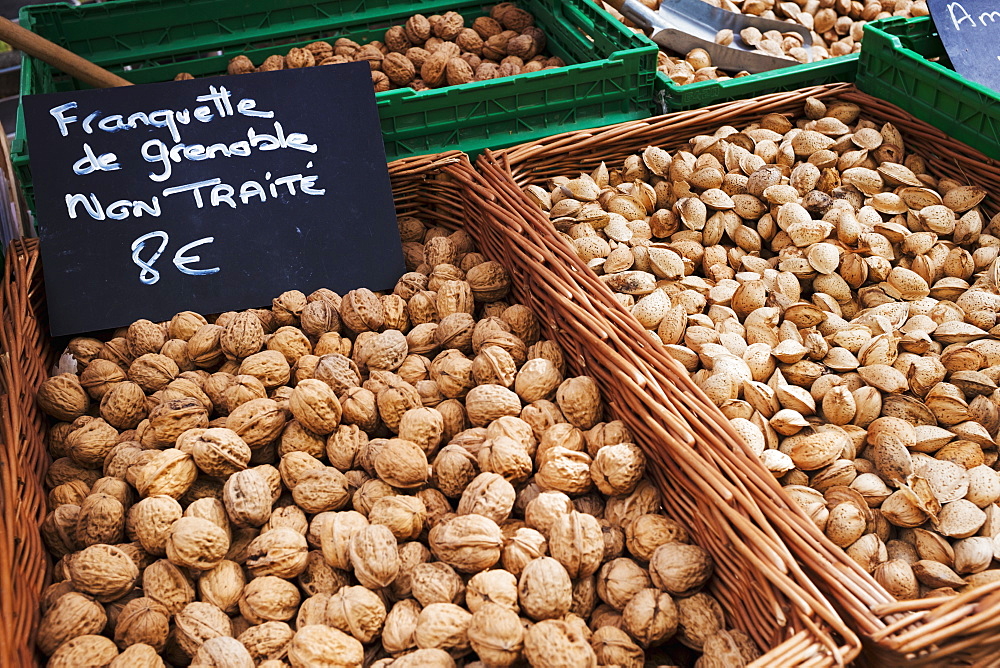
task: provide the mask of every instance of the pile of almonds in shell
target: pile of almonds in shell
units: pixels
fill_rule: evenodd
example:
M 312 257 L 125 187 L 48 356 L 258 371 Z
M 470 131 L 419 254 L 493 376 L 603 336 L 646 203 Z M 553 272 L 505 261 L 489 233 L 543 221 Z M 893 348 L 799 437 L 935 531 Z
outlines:
M 270 55 L 258 67 L 245 55 L 235 56 L 227 66 L 230 75 L 363 61 L 367 61 L 371 69 L 372 82 L 376 92 L 408 87 L 418 91 L 523 74 L 565 66 L 561 58 L 546 55 L 547 36 L 535 23 L 535 16 L 512 3 L 506 2 L 492 6 L 488 15 L 476 18 L 469 27 L 463 16 L 453 11 L 427 17 L 417 13 L 401 25 L 393 26 L 386 31 L 383 41 L 373 41 L 362 45 L 348 38 L 338 38 L 333 43 L 318 41 L 292 49 L 285 55 Z M 174 80 L 195 78 L 188 73 L 180 73 Z
M 44 380 L 37 395 L 39 406 L 56 421 L 49 430 L 48 511 L 41 532 L 55 562 L 53 584 L 44 591 L 36 644 L 53 668 L 190 666 L 226 668 L 533 666 L 537 668 L 658 665 L 743 666 L 759 654 L 747 635 L 728 628 L 722 605 L 705 590 L 715 564 L 679 524 L 664 516 L 658 491 L 644 476 L 646 459 L 621 422 L 605 420 L 602 396 L 593 378 L 568 376 L 560 346 L 544 338 L 531 310 L 508 302 L 509 280 L 503 268 L 474 251 L 469 235 L 400 218 L 408 269 L 391 292 L 284 292 L 269 307 L 210 317 L 186 311 L 161 324 L 141 319 L 106 340 L 82 337 L 71 340 L 61 363 L 75 369 Z
M 798 33 L 770 31 L 762 34 L 757 28 L 747 28 L 736 34 L 730 29 L 719 30 L 715 38 L 715 43 L 727 45 L 735 40 L 762 53 L 781 58 L 789 58 L 789 66 L 860 52 L 863 28 L 867 22 L 895 16 L 907 18 L 930 16 L 926 0 L 788 0 L 781 2 L 774 0 L 703 0 L 714 6 L 734 12 L 787 22 L 807 28 L 811 32 L 812 46 L 804 46 Z M 734 77 L 747 76 L 746 72 L 731 74 L 716 69 L 704 49 L 695 49 L 685 55 L 660 53 L 658 69 L 678 85 L 710 80 L 726 80 Z M 605 3 L 606 10 L 627 25 L 631 25 L 620 13 Z M 649 8 L 658 9 L 659 0 L 642 0 Z
M 699 135 L 673 154 L 652 146 L 610 171 L 603 163 L 593 174 L 552 180 L 550 189 L 530 185 L 527 190 L 578 254 L 723 411 L 746 444 L 822 531 L 899 599 L 951 595 L 1000 578 L 1000 481 L 997 440 L 1000 423 L 1000 260 L 1000 215 L 987 221 L 980 207 L 986 189 L 931 175 L 921 157 L 909 152 L 897 128 L 864 120 L 857 104 L 809 98 L 799 119 L 771 113 L 746 128 L 721 127 L 713 135 Z

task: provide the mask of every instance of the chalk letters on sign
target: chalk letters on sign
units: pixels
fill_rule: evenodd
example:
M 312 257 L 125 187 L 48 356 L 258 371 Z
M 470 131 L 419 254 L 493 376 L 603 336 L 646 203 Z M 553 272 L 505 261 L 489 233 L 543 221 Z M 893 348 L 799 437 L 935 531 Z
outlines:
M 141 317 L 161 321 L 184 309 L 210 313 L 261 306 L 287 289 L 313 290 L 322 286 L 341 292 L 363 286 L 378 290 L 392 287 L 404 267 L 377 112 L 367 64 L 349 64 L 116 88 L 29 96 L 23 99 L 52 335 L 71 334 L 125 325 Z
M 1000 23 L 1000 4 L 983 0 L 929 0 L 928 5 L 936 28 L 955 71 L 965 78 L 1000 92 Z

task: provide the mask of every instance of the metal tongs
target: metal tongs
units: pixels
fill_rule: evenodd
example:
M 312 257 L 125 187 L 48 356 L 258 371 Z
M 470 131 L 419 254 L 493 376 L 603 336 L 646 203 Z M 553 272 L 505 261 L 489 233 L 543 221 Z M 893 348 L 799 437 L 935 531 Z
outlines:
M 757 73 L 795 65 L 798 61 L 769 55 L 744 42 L 739 33 L 746 28 L 756 28 L 762 33 L 773 29 L 783 33 L 794 32 L 802 37 L 804 47 L 810 47 L 812 43 L 810 32 L 802 26 L 791 23 L 741 14 L 715 7 L 701 0 L 662 0 L 657 10 L 651 9 L 638 0 L 609 0 L 609 4 L 638 26 L 650 30 L 652 40 L 660 46 L 680 54 L 685 54 L 696 48 L 702 48 L 710 55 L 713 65 L 723 70 Z M 715 43 L 716 34 L 723 29 L 733 30 L 733 41 L 728 45 Z

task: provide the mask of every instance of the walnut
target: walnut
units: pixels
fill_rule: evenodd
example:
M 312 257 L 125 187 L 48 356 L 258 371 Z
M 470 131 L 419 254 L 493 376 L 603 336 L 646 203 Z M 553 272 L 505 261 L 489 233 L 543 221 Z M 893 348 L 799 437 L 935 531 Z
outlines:
M 415 635 L 417 646 L 422 649 L 441 649 L 457 655 L 465 653 L 469 648 L 468 628 L 472 617 L 470 613 L 457 605 L 450 603 L 433 603 L 423 608 L 418 617 Z
M 234 638 L 225 636 L 207 639 L 198 649 L 194 656 L 191 664 L 192 668 L 253 668 L 255 664 L 251 656 L 243 644 Z
M 490 62 L 483 62 L 475 69 L 474 81 L 483 81 L 499 77 L 499 67 L 496 63 Z
M 404 26 L 393 26 L 386 31 L 384 38 L 384 43 L 387 49 L 391 52 L 402 54 L 408 49 L 412 47 L 412 42 L 408 37 Z
M 390 90 L 391 84 L 389 77 L 383 72 L 379 70 L 373 70 L 371 73 L 371 77 L 374 90 L 376 93 Z
M 598 489 L 603 493 L 610 496 L 619 496 L 631 493 L 642 478 L 645 472 L 645 455 L 639 447 L 631 443 L 620 443 L 613 445 L 608 445 L 599 449 L 591 465 L 591 476 Z
M 117 429 L 135 429 L 147 415 L 146 397 L 142 388 L 134 382 L 125 381 L 116 384 L 103 397 L 100 404 L 100 414 L 105 421 Z
M 331 595 L 326 607 L 326 624 L 350 634 L 362 643 L 369 643 L 380 634 L 387 615 L 385 604 L 377 594 L 362 586 L 348 586 Z
M 543 489 L 560 491 L 573 495 L 585 494 L 591 489 L 592 481 L 590 473 L 591 467 L 590 457 L 584 452 L 570 450 L 559 445 L 546 451 L 535 477 L 537 482 Z
M 507 54 L 507 43 L 513 37 L 507 32 L 500 32 L 500 33 L 492 35 L 485 39 L 482 49 L 482 56 L 488 60 L 499 61 L 503 59 Z
M 524 638 L 524 656 L 535 668 L 555 668 L 559 666 L 597 666 L 596 654 L 586 637 L 576 625 L 566 621 L 546 619 L 528 628 Z
M 288 648 L 288 658 L 293 668 L 356 668 L 361 665 L 364 657 L 364 648 L 358 640 L 336 629 L 323 625 L 309 625 L 298 628 Z
M 182 517 L 183 510 L 180 504 L 171 497 L 163 495 L 154 495 L 141 500 L 130 510 L 129 519 L 135 528 L 136 536 L 144 550 L 152 554 L 161 556 L 165 554 L 165 546 L 173 523 Z
M 448 85 L 458 85 L 471 82 L 474 74 L 470 65 L 464 60 L 460 58 L 451 58 L 447 64 L 446 69 L 446 80 Z
M 515 575 L 505 570 L 497 569 L 491 569 L 476 574 L 469 579 L 466 589 L 465 598 L 467 606 L 471 612 L 475 613 L 483 607 L 493 604 L 498 604 L 516 613 L 518 609 L 518 581 Z
M 282 659 L 287 655 L 288 647 L 295 633 L 287 623 L 279 621 L 268 621 L 251 627 L 240 634 L 237 638 L 246 648 L 254 661 L 261 662 L 268 660 Z
M 466 396 L 465 406 L 470 422 L 475 426 L 485 426 L 490 422 L 505 415 L 518 416 L 521 411 L 520 399 L 515 393 L 500 385 L 487 384 L 477 386 L 471 389 Z
M 98 339 L 90 337 L 74 337 L 67 345 L 67 351 L 74 357 L 81 368 L 88 366 L 94 359 L 98 359 L 98 356 L 102 349 L 104 344 Z
M 417 563 L 409 573 L 412 596 L 418 600 L 423 607 L 434 603 L 449 603 L 462 604 L 465 599 L 465 585 L 461 577 L 447 564 L 441 562 Z
M 272 55 L 267 57 L 257 70 L 261 72 L 274 71 L 285 69 L 285 57 L 278 55 Z
M 361 386 L 361 374 L 356 364 L 343 354 L 331 353 L 320 357 L 314 370 L 313 377 L 328 384 L 339 397 L 350 389 Z
M 475 325 L 475 320 L 472 316 L 474 302 L 470 285 L 463 279 L 449 279 L 434 287 L 437 293 L 437 312 L 441 319 L 437 332 L 439 345 L 443 348 L 455 348 L 468 353 L 471 347 L 471 335 Z M 460 58 L 453 55 L 448 65 L 449 76 L 455 75 L 455 67 L 463 79 L 466 74 L 471 75 L 471 68 Z
M 665 543 L 654 551 L 650 559 L 650 572 L 654 585 L 662 590 L 678 596 L 687 596 L 697 591 L 705 584 L 712 573 L 714 565 L 709 553 L 699 546 L 680 543 Z
M 233 473 L 226 481 L 223 492 L 223 498 L 230 520 L 238 526 L 259 526 L 266 522 L 270 515 L 272 502 L 270 486 L 261 471 L 253 468 Z
M 633 560 L 626 558 L 616 558 L 604 564 L 598 573 L 597 586 L 597 592 L 600 599 L 616 610 L 621 611 L 632 597 L 640 591 L 649 587 L 651 583 L 648 573 Z
M 431 35 L 431 26 L 429 20 L 424 16 L 420 14 L 416 14 L 408 19 L 404 27 L 404 29 L 407 39 L 413 44 L 418 45 L 424 43 Z
M 37 394 L 37 401 L 44 412 L 58 420 L 70 422 L 86 413 L 90 405 L 90 400 L 89 396 L 76 375 L 67 373 L 48 378 L 40 384 Z
M 84 368 L 79 378 L 79 382 L 86 390 L 92 399 L 99 401 L 116 384 L 126 380 L 126 375 L 124 369 L 111 361 L 99 359 L 95 359 Z
M 354 509 L 367 517 L 371 509 L 376 502 L 383 497 L 396 495 L 397 493 L 391 486 L 380 480 L 372 479 L 364 481 L 354 494 L 352 498 L 352 504 Z
M 411 599 L 404 599 L 395 603 L 386 617 L 382 634 L 382 645 L 389 654 L 395 654 L 416 648 L 416 628 L 421 606 L 415 601 Z
M 634 643 L 627 633 L 621 629 L 613 626 L 603 626 L 596 629 L 591 639 L 591 644 L 594 649 L 599 664 L 606 665 L 616 665 L 640 668 L 644 662 L 644 653 L 641 647 Z
M 423 502 L 417 497 L 397 495 L 380 498 L 372 506 L 368 515 L 368 520 L 373 524 L 380 524 L 388 527 L 397 540 L 410 540 L 419 537 L 423 529 L 427 513 Z
M 278 527 L 262 533 L 251 542 L 247 550 L 246 568 L 256 577 L 271 575 L 288 579 L 294 578 L 305 569 L 308 557 L 308 546 L 304 535 L 288 527 Z
M 572 603 L 572 583 L 566 569 L 557 561 L 550 557 L 541 557 L 528 563 L 524 568 L 519 578 L 518 591 L 521 608 L 527 616 L 536 621 L 561 617 L 567 613 Z
M 249 375 L 258 379 L 267 390 L 271 390 L 289 382 L 290 376 L 290 370 L 289 363 L 281 352 L 274 350 L 265 350 L 246 357 L 241 363 L 239 371 L 240 375 Z
M 447 68 L 449 64 L 450 58 L 448 54 L 443 52 L 435 52 L 425 59 L 420 68 L 420 77 L 429 87 L 437 87 L 445 84 L 447 72 Z M 414 315 L 411 307 L 411 318 L 415 324 L 419 324 L 418 320 L 414 319 Z
M 653 553 L 660 545 L 671 542 L 688 543 L 689 539 L 687 532 L 682 526 L 672 520 L 661 515 L 653 514 L 646 514 L 638 517 L 625 526 L 626 543 L 631 554 L 637 558 L 648 562 Z
M 188 604 L 174 616 L 175 630 L 174 634 L 178 647 L 189 656 L 193 656 L 207 639 L 223 636 L 232 636 L 233 629 L 231 620 L 224 612 L 217 607 L 207 602 L 193 602 Z
M 506 519 L 512 512 L 516 495 L 513 485 L 497 473 L 489 472 L 483 472 L 474 478 L 462 493 L 457 510 L 458 515 L 478 514 L 489 518 L 499 523 Z
M 410 47 L 405 53 L 406 58 L 412 65 L 414 69 L 414 77 L 420 71 L 425 61 L 429 58 L 431 54 L 423 48 L 417 47 Z
M 394 52 L 387 55 L 383 60 L 382 69 L 392 84 L 396 86 L 406 86 L 416 77 L 416 64 L 410 60 L 411 59 L 401 53 Z
M 539 50 L 532 35 L 522 34 L 512 39 L 507 42 L 507 55 L 520 57 L 524 61 L 529 61 L 537 54 Z
M 59 597 L 49 610 L 45 612 L 38 627 L 37 643 L 40 650 L 47 655 L 52 654 L 59 646 L 75 637 L 101 632 L 107 621 L 104 608 L 91 597 L 72 591 Z
M 455 38 L 456 44 L 460 47 L 463 52 L 467 52 L 478 56 L 482 53 L 483 39 L 473 28 L 463 28 Z
M 235 562 L 228 560 L 223 560 L 207 571 L 203 572 L 198 581 L 198 590 L 201 599 L 218 607 L 228 614 L 237 613 L 239 601 L 246 583 L 246 579 L 241 566 Z
M 213 324 L 206 324 L 199 328 L 188 341 L 188 354 L 193 363 L 200 368 L 207 368 L 214 367 L 224 359 L 224 353 L 221 346 L 221 335 L 223 331 L 223 327 Z
M 208 413 L 201 401 L 191 397 L 179 399 L 171 399 L 160 404 L 150 412 L 148 428 L 144 431 L 140 440 L 144 446 L 160 448 L 173 447 L 178 437 L 189 429 L 204 428 L 208 426 Z
M 344 297 L 341 304 L 340 315 L 342 321 L 348 328 L 357 333 L 368 331 L 377 331 L 382 328 L 384 321 L 384 315 L 380 299 L 373 292 L 364 288 L 349 291 Z
M 109 668 L 164 668 L 165 664 L 155 648 L 142 644 L 136 644 L 127 648 L 108 664 Z
M 227 74 L 232 75 L 242 74 L 254 72 L 256 69 L 251 60 L 243 55 L 239 55 L 230 60 L 227 66 Z
M 316 62 L 314 54 L 309 50 L 301 48 L 293 48 L 285 55 L 284 64 L 286 69 L 309 67 L 315 66 Z
M 121 549 L 113 545 L 99 544 L 86 547 L 78 553 L 74 555 L 69 565 L 69 575 L 75 589 L 82 593 L 90 595 L 102 602 L 113 601 L 130 591 L 139 575 L 139 570 L 131 558 Z
M 544 535 L 532 528 L 524 527 L 516 529 L 514 533 L 505 543 L 502 556 L 504 569 L 519 577 L 525 565 L 532 560 L 545 555 L 547 551 L 547 542 Z
M 199 517 L 182 517 L 173 524 L 166 542 L 166 553 L 168 560 L 179 566 L 201 571 L 211 569 L 225 557 L 230 547 L 230 539 L 226 532 L 213 522 Z
M 336 570 L 326 563 L 321 552 L 313 550 L 309 552 L 305 570 L 297 578 L 300 587 L 310 596 L 321 593 L 332 594 L 349 583 L 347 571 Z
M 140 319 L 132 323 L 127 329 L 125 337 L 131 356 L 137 358 L 148 353 L 158 353 L 166 341 L 166 331 L 162 325 L 144 319 Z
M 690 597 L 676 599 L 678 609 L 679 619 L 678 639 L 685 645 L 697 650 L 701 650 L 706 640 L 721 630 L 725 629 L 725 617 L 722 609 L 717 600 L 705 593 L 697 593 Z
M 299 590 L 289 581 L 273 576 L 263 576 L 249 581 L 244 589 L 239 602 L 239 608 L 242 615 L 255 624 L 261 624 L 267 621 L 287 621 L 294 617 L 299 606 L 300 600 Z
M 449 11 L 440 17 L 442 18 L 433 25 L 432 30 L 434 35 L 444 40 L 454 40 L 460 34 L 464 27 L 464 20 L 461 15 L 453 11 Z
M 491 519 L 478 515 L 464 515 L 442 521 L 433 526 L 428 535 L 429 546 L 435 557 L 463 573 L 475 573 L 493 566 L 499 559 L 503 540 L 499 526 Z
M 647 588 L 638 592 L 625 606 L 621 612 L 625 629 L 644 649 L 662 642 L 673 636 L 677 628 L 679 618 L 677 608 L 670 595 L 653 588 Z
M 186 492 L 197 476 L 197 468 L 191 456 L 177 449 L 171 448 L 155 452 L 137 472 L 135 486 L 141 496 L 165 495 L 178 499 Z
M 79 510 L 74 537 L 77 544 L 84 547 L 101 543 L 116 543 L 122 538 L 125 521 L 125 514 L 124 507 L 120 500 L 110 495 L 101 493 L 91 493 L 82 503 Z
M 600 566 L 604 556 L 604 542 L 601 527 L 597 519 L 592 516 L 574 511 L 557 518 L 551 527 L 548 546 L 551 556 L 565 567 L 571 578 L 575 579 L 589 576 L 596 572 Z
M 195 591 L 191 582 L 185 574 L 179 567 L 165 559 L 160 559 L 147 566 L 142 575 L 142 586 L 144 594 L 150 598 L 165 606 L 171 615 L 177 614 L 183 607 L 195 599 Z
M 243 439 L 252 449 L 272 442 L 279 437 L 286 421 L 285 414 L 274 399 L 261 398 L 251 400 L 238 406 L 227 418 L 225 426 L 233 431 Z
M 108 664 L 119 655 L 115 645 L 110 639 L 97 635 L 82 635 L 68 641 L 59 647 L 52 655 L 47 665 L 53 668 L 77 668 L 81 666 L 103 666 Z
M 261 350 L 264 342 L 264 327 L 259 317 L 254 312 L 246 311 L 235 314 L 225 325 L 220 335 L 219 343 L 227 358 L 234 360 L 241 360 Z
M 129 350 L 128 344 L 124 336 L 118 336 L 103 344 L 97 358 L 109 360 L 123 367 L 128 367 L 133 358 Z
M 404 489 L 420 487 L 426 482 L 429 476 L 429 468 L 426 455 L 421 447 L 415 443 L 404 439 L 394 438 L 387 441 L 374 459 L 374 469 L 380 479 L 395 487 Z
M 369 525 L 356 532 L 350 540 L 349 552 L 351 565 L 358 580 L 361 584 L 372 589 L 377 589 L 388 586 L 399 573 L 400 562 L 396 539 L 387 527 L 379 525 Z
M 115 627 L 114 638 L 117 645 L 123 649 L 137 643 L 142 643 L 150 646 L 161 652 L 166 644 L 169 631 L 170 614 L 164 606 L 149 597 L 139 597 L 128 602 L 119 614 Z
M 303 310 L 300 321 L 302 328 L 308 335 L 318 338 L 324 334 L 338 332 L 340 328 L 340 315 L 336 304 L 328 300 L 317 300 L 308 303 Z
M 308 379 L 298 383 L 293 391 L 289 401 L 289 407 L 293 415 L 304 427 L 317 434 L 323 435 L 331 433 L 339 424 L 342 411 L 340 403 L 336 395 L 328 384 L 320 380 Z
M 335 55 L 341 55 L 349 57 L 353 57 L 354 53 L 360 48 L 360 44 L 348 38 L 338 38 L 333 45 Z

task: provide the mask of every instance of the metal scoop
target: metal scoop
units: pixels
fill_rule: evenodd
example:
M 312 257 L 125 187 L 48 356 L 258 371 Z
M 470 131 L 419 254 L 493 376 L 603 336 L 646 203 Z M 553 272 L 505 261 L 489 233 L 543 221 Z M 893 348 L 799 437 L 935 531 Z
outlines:
M 783 33 L 793 32 L 802 36 L 804 48 L 812 45 L 810 31 L 796 24 L 750 16 L 717 8 L 701 0 L 662 0 L 658 10 L 651 9 L 638 0 L 609 0 L 609 4 L 638 26 L 650 30 L 652 40 L 662 47 L 683 55 L 695 48 L 701 48 L 708 52 L 714 66 L 727 71 L 763 72 L 799 64 L 797 60 L 772 56 L 756 50 L 741 39 L 739 32 L 746 28 L 756 28 L 762 33 L 773 29 Z M 715 43 L 716 34 L 723 29 L 733 30 L 733 41 L 728 46 Z

